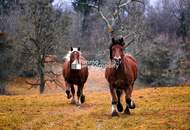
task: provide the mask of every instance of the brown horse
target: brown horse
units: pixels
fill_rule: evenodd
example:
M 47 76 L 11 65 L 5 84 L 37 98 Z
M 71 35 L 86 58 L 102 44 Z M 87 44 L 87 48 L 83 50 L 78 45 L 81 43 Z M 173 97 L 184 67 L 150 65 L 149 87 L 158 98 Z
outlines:
M 135 103 L 131 100 L 131 96 L 133 88 L 134 83 L 137 77 L 137 63 L 135 59 L 130 55 L 128 55 L 124 54 L 124 42 L 123 38 L 116 40 L 113 37 L 112 39 L 112 43 L 110 47 L 110 57 L 111 61 L 107 67 L 106 66 L 105 76 L 108 82 L 109 82 L 109 86 L 111 94 L 112 100 L 112 116 L 118 116 L 118 112 L 122 112 L 123 111 L 123 107 L 120 100 L 121 95 L 124 90 L 125 95 L 126 105 L 126 107 L 124 113 L 126 114 L 130 114 L 129 108 L 132 109 L 136 108 L 135 107 Z
M 67 97 L 69 100 L 72 96 L 71 103 L 76 103 L 78 105 L 85 102 L 85 97 L 83 93 L 83 89 L 84 85 L 87 80 L 88 76 L 88 69 L 85 58 L 81 56 L 80 48 L 72 48 L 71 46 L 71 51 L 67 54 L 66 59 L 63 65 L 63 76 L 65 80 L 66 92 Z M 77 85 L 78 89 L 77 90 L 77 103 L 75 100 L 75 90 L 74 85 Z M 71 90 L 71 94 L 70 92 Z

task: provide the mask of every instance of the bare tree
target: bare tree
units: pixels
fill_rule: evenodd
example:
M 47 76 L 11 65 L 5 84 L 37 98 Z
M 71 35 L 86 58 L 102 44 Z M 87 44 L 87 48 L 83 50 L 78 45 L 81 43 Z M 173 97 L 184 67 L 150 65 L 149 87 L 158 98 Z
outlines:
M 88 5 L 88 8 L 92 9 L 89 16 L 88 17 L 89 24 L 88 29 L 88 33 L 86 33 L 86 35 L 81 36 L 81 23 L 82 19 L 80 15 L 76 12 L 73 14 L 76 14 L 73 20 L 72 29 L 73 38 L 78 39 L 71 43 L 75 45 L 79 44 L 84 50 L 88 50 L 84 53 L 86 54 L 88 58 L 93 59 L 91 58 L 103 59 L 107 58 L 107 54 L 108 48 L 110 41 L 110 37 L 124 37 L 126 45 L 126 47 L 130 45 L 135 42 L 136 43 L 140 43 L 139 39 L 143 39 L 142 38 L 143 33 L 144 35 L 143 20 L 139 17 L 144 16 L 144 12 L 145 6 L 144 0 L 116 0 L 112 1 L 108 0 L 101 1 L 103 0 L 91 0 L 87 2 L 89 3 L 85 3 L 85 1 L 79 3 L 79 4 L 84 5 Z M 86 44 L 90 44 L 87 47 Z M 95 53 L 97 54 L 95 55 L 91 55 Z M 93 49 L 96 48 L 98 49 Z
M 143 7 L 144 9 L 144 2 L 143 0 L 119 0 L 112 2 L 110 2 L 110 7 L 108 8 L 107 9 L 102 7 L 101 2 L 100 0 L 99 0 L 95 3 L 88 3 L 88 6 L 95 8 L 99 13 L 102 19 L 103 19 L 107 26 L 107 31 L 112 34 L 110 35 L 113 36 L 116 34 L 120 34 L 122 36 L 126 34 L 124 34 L 125 26 L 122 20 L 122 17 L 127 17 L 127 15 L 131 12 L 135 11 L 136 10 L 130 10 L 130 8 L 126 8 L 132 4 L 134 5 L 132 6 L 139 6 L 138 3 L 140 3 Z M 130 32 L 132 33 L 128 35 L 130 35 L 135 32 Z M 134 12 L 136 13 L 138 12 Z M 128 37 L 127 35 L 126 37 Z M 106 12 L 108 13 L 105 13 Z
M 28 56 L 28 60 L 32 60 L 35 65 L 37 66 L 37 70 L 39 78 L 40 92 L 41 94 L 44 90 L 45 86 L 45 59 L 47 55 L 52 53 L 54 48 L 57 44 L 53 42 L 54 40 L 54 35 L 56 19 L 54 12 L 52 8 L 51 2 L 48 0 L 40 1 L 42 0 L 30 0 L 22 3 L 21 15 L 20 28 L 20 32 L 22 35 L 22 45 L 24 48 L 24 52 L 25 56 Z

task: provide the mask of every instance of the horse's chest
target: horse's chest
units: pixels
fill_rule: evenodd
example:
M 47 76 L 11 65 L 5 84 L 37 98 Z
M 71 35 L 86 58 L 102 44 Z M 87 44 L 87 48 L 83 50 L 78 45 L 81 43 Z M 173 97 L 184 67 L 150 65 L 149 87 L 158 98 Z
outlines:
M 70 73 L 68 80 L 69 83 L 74 84 L 79 84 L 81 82 L 81 78 L 80 73 L 76 72 L 72 72 L 74 73 Z
M 115 87 L 117 87 L 121 88 L 126 86 L 126 77 L 124 73 L 120 71 L 116 73 L 115 72 L 113 82 Z

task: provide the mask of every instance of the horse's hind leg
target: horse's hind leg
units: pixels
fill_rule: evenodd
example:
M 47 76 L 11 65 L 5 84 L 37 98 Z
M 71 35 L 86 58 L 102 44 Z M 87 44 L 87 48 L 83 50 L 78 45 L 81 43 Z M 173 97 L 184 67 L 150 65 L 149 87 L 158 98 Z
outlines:
M 116 91 L 113 87 L 110 86 L 110 91 L 112 99 L 112 116 L 119 116 L 117 110 L 117 105 L 118 101 Z
M 75 104 L 76 103 L 75 98 L 75 90 L 74 85 L 71 85 L 71 91 L 72 95 L 71 104 Z
M 123 111 L 123 107 L 120 100 L 121 100 L 122 90 L 121 89 L 117 89 L 116 92 L 118 100 L 117 109 L 120 113 L 121 112 Z

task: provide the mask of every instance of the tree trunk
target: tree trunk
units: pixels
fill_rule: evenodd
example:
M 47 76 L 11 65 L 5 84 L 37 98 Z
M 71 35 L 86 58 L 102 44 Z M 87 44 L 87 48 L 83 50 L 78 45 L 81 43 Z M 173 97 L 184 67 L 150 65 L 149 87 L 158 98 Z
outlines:
M 186 43 L 186 36 L 184 34 L 182 37 L 183 43 Z
M 6 94 L 6 90 L 5 92 L 6 88 L 5 90 L 6 84 L 2 81 L 0 81 L 0 95 L 2 95 Z
M 38 70 L 40 81 L 40 93 L 43 93 L 45 88 L 45 70 L 44 72 L 45 66 L 43 58 L 40 57 L 38 60 Z

